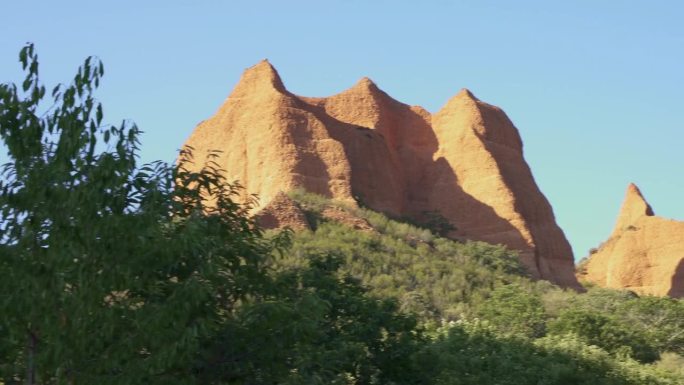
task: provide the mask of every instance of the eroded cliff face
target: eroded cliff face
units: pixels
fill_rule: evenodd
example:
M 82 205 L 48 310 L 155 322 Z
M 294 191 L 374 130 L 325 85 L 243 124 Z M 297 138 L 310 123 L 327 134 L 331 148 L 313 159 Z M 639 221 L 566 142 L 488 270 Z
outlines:
M 642 295 L 684 297 L 684 223 L 656 216 L 638 188 L 634 184 L 630 184 L 615 227 L 610 237 L 589 258 L 578 273 L 579 278 L 606 287 L 631 290 Z
M 216 161 L 226 170 L 228 180 L 239 180 L 246 188 L 245 194 L 258 194 L 262 207 L 272 201 L 277 193 L 299 187 L 318 194 L 352 203 L 359 200 L 372 209 L 394 216 L 408 216 L 419 220 L 427 212 L 439 212 L 457 228 L 449 236 L 504 244 L 520 252 L 522 261 L 535 278 L 546 279 L 566 287 L 579 287 L 575 275 L 571 248 L 562 231 L 557 225 L 550 205 L 538 188 L 523 156 L 521 139 L 517 130 L 502 110 L 480 101 L 469 90 L 462 90 L 434 115 L 417 106 L 408 106 L 393 99 L 365 77 L 345 92 L 326 98 L 301 97 L 287 91 L 276 71 L 266 60 L 246 70 L 237 86 L 214 116 L 199 124 L 185 145 L 193 146 L 198 168 L 209 150 L 222 150 Z

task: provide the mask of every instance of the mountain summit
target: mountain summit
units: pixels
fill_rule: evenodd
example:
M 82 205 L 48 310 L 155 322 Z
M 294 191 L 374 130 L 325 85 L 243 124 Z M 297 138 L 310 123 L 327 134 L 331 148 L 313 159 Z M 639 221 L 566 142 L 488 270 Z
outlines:
M 633 290 L 637 294 L 679 297 L 684 297 L 684 222 L 676 221 L 656 216 L 636 185 L 630 184 L 627 189 L 624 201 L 611 236 L 592 254 L 581 268 L 578 274 L 580 278 L 604 287 Z
M 551 206 L 539 189 L 523 156 L 521 139 L 517 129 L 502 110 L 479 100 L 469 90 L 463 89 L 433 116 L 420 106 L 409 106 L 393 99 L 368 78 L 363 78 L 348 90 L 326 98 L 301 97 L 287 91 L 275 69 L 265 60 L 245 71 L 237 86 L 214 116 L 199 124 L 185 144 L 195 148 L 195 159 L 202 161 L 210 150 L 222 150 L 217 162 L 225 171 L 229 180 L 238 180 L 246 189 L 245 194 L 258 194 L 262 208 L 282 192 L 298 188 L 352 204 L 359 202 L 372 209 L 396 217 L 407 217 L 420 221 L 437 212 L 457 228 L 448 235 L 456 239 L 469 239 L 503 244 L 519 252 L 520 259 L 533 277 L 549 280 L 562 286 L 578 288 L 570 245 L 555 221 Z
M 614 235 L 624 230 L 635 223 L 640 217 L 647 216 L 653 216 L 654 213 L 651 207 L 645 199 L 639 189 L 634 183 L 630 183 L 628 186 L 623 204 L 620 211 L 617 222 L 614 229 Z

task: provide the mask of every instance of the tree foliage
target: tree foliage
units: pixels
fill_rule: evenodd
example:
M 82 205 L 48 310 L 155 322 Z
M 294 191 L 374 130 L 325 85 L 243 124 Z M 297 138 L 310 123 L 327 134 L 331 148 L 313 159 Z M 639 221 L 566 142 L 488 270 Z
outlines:
M 684 356 L 684 301 L 680 299 L 653 297 L 648 296 L 641 298 L 632 298 L 620 304 L 616 311 L 617 315 L 626 323 L 639 330 L 643 331 L 647 334 L 647 338 L 659 352 L 674 352 Z
M 188 172 L 182 165 L 192 159 L 184 153 L 179 169 L 158 163 L 136 167 L 139 131 L 135 125 L 104 126 L 102 108 L 92 94 L 104 72 L 102 64 L 89 57 L 69 86 L 57 86 L 52 92 L 52 104 L 43 112 L 44 87 L 39 82 L 38 61 L 31 44 L 22 49 L 20 58 L 27 75 L 20 91 L 14 84 L 0 87 L 0 134 L 7 147 L 10 161 L 4 165 L 1 184 L 2 244 L 0 259 L 0 304 L 3 310 L 2 373 L 6 383 L 148 383 L 189 382 L 190 364 L 200 348 L 200 342 L 215 333 L 218 327 L 229 319 L 241 301 L 260 292 L 266 281 L 261 264 L 273 246 L 263 240 L 246 215 L 247 208 L 232 201 L 239 187 L 227 183 L 211 162 L 199 173 Z
M 532 338 L 541 337 L 545 335 L 545 328 L 546 316 L 542 301 L 537 295 L 528 291 L 516 284 L 500 286 L 491 292 L 490 296 L 482 305 L 479 309 L 479 315 L 483 318 L 487 320 L 499 330 L 505 334 L 521 335 Z
M 550 324 L 549 328 L 551 333 L 560 335 L 573 333 L 578 336 L 588 344 L 598 346 L 611 353 L 629 356 L 643 362 L 654 362 L 658 357 L 658 352 L 648 341 L 644 333 L 636 329 L 628 327 L 612 317 L 599 313 L 572 309 L 568 309 Z
M 203 380 L 209 383 L 255 383 L 322 384 L 346 384 L 351 382 L 361 384 L 386 383 L 402 383 L 410 374 L 407 370 L 411 355 L 420 340 L 417 334 L 415 319 L 411 316 L 398 314 L 395 300 L 377 300 L 366 295 L 366 291 L 352 277 L 338 273 L 342 260 L 333 255 L 319 256 L 310 256 L 308 266 L 278 274 L 274 292 L 262 301 L 250 303 L 240 314 L 236 322 L 223 329 L 214 339 L 207 344 L 208 348 L 200 363 Z
M 667 384 L 674 385 L 679 383 L 677 377 L 652 367 L 647 367 L 629 359 L 617 360 L 605 351 L 597 347 L 588 345 L 574 336 L 552 336 L 534 340 L 525 339 L 518 336 L 503 336 L 485 322 L 477 321 L 464 321 L 436 330 L 434 341 L 416 354 L 415 364 L 423 378 L 424 383 L 464 385 L 494 384 L 499 385 L 528 385 L 547 384 L 551 385 L 586 384 L 621 385 Z

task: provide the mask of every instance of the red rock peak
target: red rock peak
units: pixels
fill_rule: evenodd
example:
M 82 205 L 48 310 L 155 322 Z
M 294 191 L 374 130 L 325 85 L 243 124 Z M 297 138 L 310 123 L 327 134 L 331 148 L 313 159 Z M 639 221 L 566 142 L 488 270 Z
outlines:
M 266 58 L 255 65 L 246 69 L 243 73 L 238 83 L 233 92 L 232 96 L 244 96 L 245 94 L 249 94 L 270 91 L 277 91 L 281 93 L 287 92 L 279 75 L 275 68 L 270 63 Z
M 615 228 L 614 232 L 623 230 L 629 226 L 633 225 L 640 217 L 647 216 L 653 216 L 654 213 L 651 207 L 645 199 L 639 189 L 634 183 L 630 183 L 627 189 L 625 196 Z

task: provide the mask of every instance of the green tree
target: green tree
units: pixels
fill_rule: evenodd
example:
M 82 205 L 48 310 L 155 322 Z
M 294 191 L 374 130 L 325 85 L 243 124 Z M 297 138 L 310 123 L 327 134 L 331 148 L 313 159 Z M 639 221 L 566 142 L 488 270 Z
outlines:
M 626 325 L 613 317 L 601 313 L 578 309 L 567 309 L 560 314 L 558 318 L 549 324 L 549 332 L 556 335 L 575 334 L 588 344 L 598 346 L 610 353 L 618 355 L 629 356 L 642 362 L 652 362 L 658 359 L 658 353 L 643 331 Z
M 659 297 L 645 296 L 647 297 L 636 298 L 623 302 L 616 310 L 616 314 L 625 322 L 632 325 L 635 329 L 643 330 L 648 336 L 649 342 L 653 344 L 660 352 L 675 352 L 684 356 L 684 300 L 664 297 Z
M 388 299 L 378 300 L 368 296 L 357 280 L 347 275 L 340 274 L 341 258 L 332 255 L 320 256 L 307 256 L 308 266 L 285 271 L 277 275 L 272 294 L 243 308 L 235 323 L 229 325 L 211 341 L 206 342 L 208 347 L 198 367 L 203 383 L 324 384 L 361 384 L 410 383 L 413 374 L 409 365 L 412 354 L 422 341 L 416 329 L 416 322 L 413 317 L 397 313 L 397 302 Z
M 543 384 L 556 385 L 579 384 L 623 385 L 681 385 L 681 377 L 661 371 L 649 365 L 640 365 L 630 359 L 618 360 L 602 349 L 590 345 L 573 335 L 549 336 L 531 341 L 515 336 L 504 336 L 485 322 L 465 322 L 457 323 L 438 329 L 434 341 L 414 354 L 414 366 L 422 382 L 444 385 L 480 385 L 484 384 L 509 385 L 534 385 Z
M 457 230 L 455 226 L 445 217 L 438 211 L 423 211 L 422 214 L 423 220 L 421 224 L 422 226 L 439 235 L 445 237 L 451 232 Z
M 545 312 L 543 304 L 540 297 L 516 284 L 501 285 L 491 292 L 491 296 L 483 303 L 479 310 L 479 315 L 490 322 L 495 327 L 499 330 L 507 334 L 516 334 L 532 338 L 544 336 L 545 330 Z
M 263 290 L 268 281 L 261 264 L 274 245 L 265 241 L 246 215 L 247 208 L 232 201 L 239 187 L 227 183 L 211 162 L 199 173 L 190 173 L 181 166 L 192 158 L 185 152 L 179 169 L 160 163 L 136 167 L 139 131 L 135 125 L 103 126 L 103 111 L 93 94 L 104 72 L 102 64 L 92 58 L 87 59 L 69 86 L 54 87 L 51 106 L 42 104 L 46 91 L 39 81 L 38 60 L 32 45 L 25 46 L 19 55 L 26 77 L 20 88 L 13 84 L 0 85 L 0 134 L 9 154 L 9 162 L 3 166 L 0 188 L 0 310 L 0 375 L 5 384 L 95 383 L 116 384 L 193 383 L 193 363 L 200 350 L 200 344 L 232 319 L 241 302 Z

